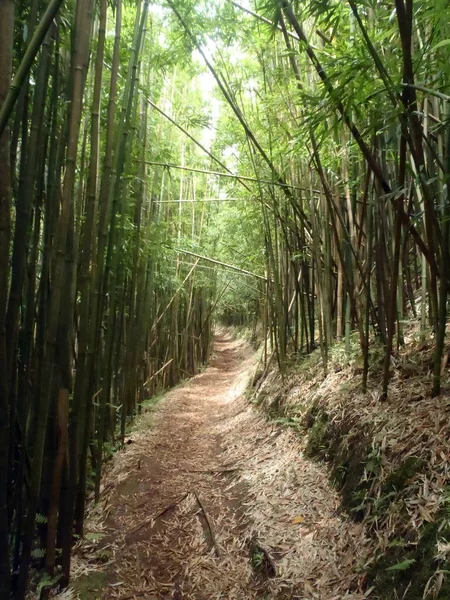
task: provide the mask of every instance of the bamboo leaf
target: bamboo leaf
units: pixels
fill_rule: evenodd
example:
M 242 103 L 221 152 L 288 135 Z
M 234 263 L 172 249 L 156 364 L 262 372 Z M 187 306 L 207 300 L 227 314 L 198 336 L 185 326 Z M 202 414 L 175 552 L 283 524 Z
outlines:
M 436 51 L 437 49 L 441 48 L 450 44 L 450 39 L 446 39 L 441 41 L 431 48 L 432 51 Z
M 399 571 L 405 571 L 409 569 L 416 561 L 415 559 L 406 559 L 393 565 L 387 568 L 386 571 L 392 572 Z
M 304 521 L 304 517 L 300 516 L 296 516 L 292 521 L 292 524 L 302 524 Z

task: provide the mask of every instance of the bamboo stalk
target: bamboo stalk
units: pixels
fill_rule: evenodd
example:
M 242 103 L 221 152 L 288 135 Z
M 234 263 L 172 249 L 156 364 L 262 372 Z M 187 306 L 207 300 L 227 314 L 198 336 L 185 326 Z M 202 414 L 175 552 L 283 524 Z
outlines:
M 243 274 L 251 276 L 266 282 L 267 278 L 249 271 L 227 263 L 201 255 L 192 252 L 184 249 L 175 248 L 171 248 L 172 250 L 196 257 L 196 258 L 204 260 L 220 266 L 234 270 Z
M 155 161 L 145 161 L 146 164 L 168 168 L 174 168 L 217 176 L 226 177 L 247 181 L 251 181 L 264 184 L 276 186 L 276 187 L 296 189 L 304 191 L 308 191 L 304 188 L 283 182 L 275 181 L 247 176 L 237 175 L 230 173 L 225 173 L 178 165 L 171 163 L 166 163 Z M 319 190 L 313 190 L 315 193 L 320 194 Z
M 146 385 L 154 379 L 166 368 L 173 362 L 174 358 L 172 358 L 164 364 L 160 369 L 144 382 L 144 386 Z
M 9 284 L 9 253 L 11 234 L 11 194 L 10 135 L 9 127 L 5 127 L 4 132 L 0 134 L 0 262 L 1 266 L 0 271 L 0 597 L 10 598 L 11 568 L 10 545 L 10 528 L 8 520 L 8 494 L 10 466 L 9 458 L 10 448 L 14 430 L 11 426 L 10 399 L 10 392 L 8 384 L 8 370 L 7 366 L 9 342 L 6 331 L 6 320 Z M 14 44 L 14 8 L 16 3 L 12 0 L 0 2 L 0 100 L 4 100 L 7 94 L 7 90 L 10 84 Z
M 186 199 L 170 200 L 156 200 L 155 203 L 158 204 L 189 204 L 208 203 L 223 202 L 248 201 L 252 198 L 210 198 L 208 199 L 198 199 L 190 200 Z
M 212 153 L 184 128 L 173 119 L 159 107 L 148 98 L 147 97 L 147 102 L 156 110 L 190 139 L 204 152 L 213 160 L 218 164 L 231 175 L 232 173 L 225 164 L 214 155 Z M 243 184 L 245 188 L 250 191 L 247 185 Z
M 37 27 L 24 55 L 15 76 L 12 81 L 7 95 L 3 104 L 0 109 L 0 136 L 1 136 L 7 124 L 21 89 L 24 83 L 35 58 L 43 42 L 48 30 L 57 14 L 64 0 L 51 0 Z

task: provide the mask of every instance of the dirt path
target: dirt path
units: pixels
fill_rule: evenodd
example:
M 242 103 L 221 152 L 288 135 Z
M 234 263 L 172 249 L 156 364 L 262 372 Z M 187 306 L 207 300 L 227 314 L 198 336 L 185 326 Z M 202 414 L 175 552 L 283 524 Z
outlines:
M 354 546 L 363 533 L 359 526 L 338 515 L 339 499 L 328 483 L 325 469 L 304 459 L 297 436 L 268 423 L 242 397 L 254 365 L 254 359 L 247 345 L 224 334 L 217 337 L 214 359 L 204 372 L 166 394 L 165 399 L 142 417 L 140 426 L 130 439 L 131 443 L 117 454 L 105 479 L 102 503 L 89 515 L 87 540 L 81 543 L 75 558 L 73 596 L 85 600 L 96 598 L 130 600 L 134 598 L 191 600 L 280 598 L 284 599 L 317 598 L 324 600 L 368 597 L 363 591 L 363 577 L 357 573 L 358 561 Z

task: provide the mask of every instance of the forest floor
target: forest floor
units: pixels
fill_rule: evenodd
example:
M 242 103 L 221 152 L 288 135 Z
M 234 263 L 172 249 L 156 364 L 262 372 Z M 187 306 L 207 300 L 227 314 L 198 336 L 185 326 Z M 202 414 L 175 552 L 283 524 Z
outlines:
M 87 522 L 85 539 L 79 542 L 74 555 L 72 586 L 59 597 L 85 600 L 180 599 L 205 600 L 300 599 L 341 600 L 345 598 L 356 600 L 371 596 L 364 586 L 365 550 L 369 543 L 362 525 L 351 521 L 340 510 L 340 497 L 330 483 L 327 467 L 306 458 L 298 434 L 267 420 L 243 395 L 256 367 L 256 355 L 246 343 L 221 332 L 216 338 L 213 360 L 205 371 L 167 393 L 157 404 L 143 414 L 125 446 L 113 458 L 104 479 L 101 503 L 91 508 Z

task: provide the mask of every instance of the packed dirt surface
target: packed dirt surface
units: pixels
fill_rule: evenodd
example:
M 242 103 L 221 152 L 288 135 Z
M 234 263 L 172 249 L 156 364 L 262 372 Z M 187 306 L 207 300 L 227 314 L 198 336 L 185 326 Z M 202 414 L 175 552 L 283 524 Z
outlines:
M 144 414 L 123 450 L 117 453 L 105 478 L 101 504 L 92 509 L 88 521 L 86 539 L 80 543 L 74 558 L 72 587 L 64 596 L 84 600 L 99 598 L 103 600 L 143 598 L 148 600 L 293 599 L 317 598 L 323 600 L 360 599 L 371 596 L 364 586 L 364 555 L 361 551 L 362 528 L 339 513 L 339 498 L 329 483 L 325 467 L 304 459 L 299 435 L 268 421 L 242 396 L 255 369 L 255 355 L 246 344 L 222 332 L 216 338 L 214 358 L 206 370 L 170 392 L 153 408 Z

